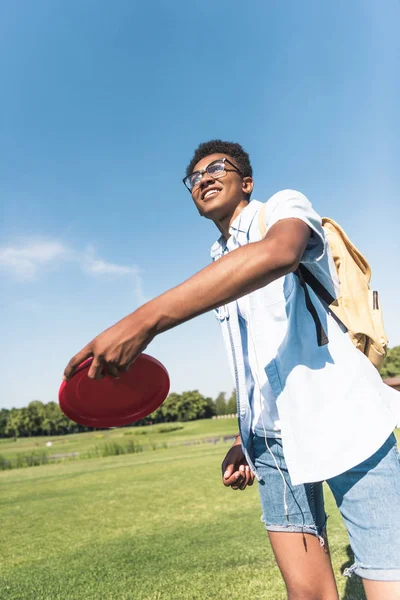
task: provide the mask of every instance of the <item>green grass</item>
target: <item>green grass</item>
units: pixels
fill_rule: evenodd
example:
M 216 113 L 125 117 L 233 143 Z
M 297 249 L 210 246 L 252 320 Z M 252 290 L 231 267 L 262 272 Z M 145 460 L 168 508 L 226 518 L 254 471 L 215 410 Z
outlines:
M 219 443 L 173 447 L 163 450 L 88 460 L 73 461 L 0 473 L 0 511 L 1 533 L 0 599 L 5 600 L 240 600 L 247 598 L 262 600 L 282 600 L 287 597 L 262 523 L 256 486 L 241 493 L 223 488 L 220 482 L 220 464 L 229 444 Z M 326 495 L 331 553 L 342 599 L 363 600 L 364 596 L 358 579 L 347 580 L 340 576 L 343 566 L 349 566 L 347 536 L 329 490 Z M 190 437 L 212 436 L 220 427 L 229 433 L 231 421 L 193 422 L 185 433 Z M 65 442 L 82 448 L 89 443 L 86 439 Z M 185 436 L 181 430 L 166 435 Z
M 4 458 L 15 466 L 22 466 L 23 461 L 30 460 L 34 457 L 46 457 L 49 461 L 51 456 L 79 453 L 81 459 L 97 455 L 103 456 L 109 454 L 106 448 L 112 448 L 113 444 L 123 448 L 131 445 L 147 450 L 151 450 L 168 445 L 181 444 L 236 433 L 237 429 L 237 419 L 224 419 L 222 420 L 202 420 L 184 423 L 167 423 L 150 426 L 115 429 L 60 436 L 22 438 L 17 440 L 9 439 L 0 439 L 0 464 Z M 46 442 L 52 442 L 51 448 L 46 446 Z

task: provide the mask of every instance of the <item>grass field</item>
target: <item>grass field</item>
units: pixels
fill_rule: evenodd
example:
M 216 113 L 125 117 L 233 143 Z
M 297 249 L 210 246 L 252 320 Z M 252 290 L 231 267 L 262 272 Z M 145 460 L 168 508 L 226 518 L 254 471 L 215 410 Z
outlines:
M 19 455 L 31 455 L 37 453 L 45 454 L 49 457 L 77 453 L 83 458 L 93 455 L 96 448 L 101 451 L 107 444 L 117 443 L 118 445 L 127 446 L 131 440 L 137 446 L 145 451 L 159 448 L 168 445 L 188 444 L 195 442 L 202 441 L 206 442 L 215 437 L 233 434 L 237 432 L 237 422 L 235 418 L 216 420 L 202 420 L 184 423 L 170 423 L 139 427 L 130 427 L 61 436 L 21 438 L 16 440 L 10 439 L 0 439 L 0 456 L 14 462 Z M 51 448 L 45 445 L 51 441 Z
M 1 536 L 0 599 L 7 600 L 241 600 L 245 598 L 283 600 L 286 596 L 260 517 L 256 485 L 242 493 L 223 488 L 220 482 L 220 463 L 230 444 L 221 443 L 178 446 L 135 454 L 66 462 L 31 468 L 0 472 Z M 343 600 L 362 600 L 364 596 L 358 579 L 345 580 L 339 573 L 350 564 L 347 537 L 329 491 L 325 494 L 329 517 L 328 528 L 332 557 Z M 181 440 L 231 433 L 235 426 L 234 420 L 187 423 L 183 430 L 157 435 L 174 436 Z M 97 433 L 67 437 L 63 445 L 69 448 L 84 448 Z M 120 435 L 127 430 L 113 430 L 110 435 Z M 17 442 L 18 449 L 33 441 Z

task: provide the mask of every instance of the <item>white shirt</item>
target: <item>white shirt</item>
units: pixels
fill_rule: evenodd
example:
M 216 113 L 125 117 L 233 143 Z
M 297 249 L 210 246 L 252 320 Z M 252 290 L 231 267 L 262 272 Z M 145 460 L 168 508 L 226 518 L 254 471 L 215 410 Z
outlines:
M 259 363 L 249 326 L 248 298 L 245 296 L 237 300 L 240 331 L 241 335 L 246 376 L 246 383 L 252 414 L 252 421 L 251 428 L 253 432 L 264 437 L 266 434 L 268 438 L 281 437 L 281 430 L 280 421 L 274 394 L 265 372 Z M 284 310 L 283 304 L 281 309 Z
M 383 444 L 400 419 L 400 403 L 398 393 L 384 385 L 379 374 L 365 355 L 356 349 L 350 340 L 309 287 L 309 293 L 329 339 L 329 344 L 318 347 L 314 322 L 306 307 L 303 291 L 296 276 L 291 273 L 247 295 L 247 322 L 258 367 L 249 356 L 251 371 L 263 375 L 261 387 L 267 379 L 275 399 L 286 460 L 293 484 L 321 481 L 342 473 L 369 457 Z M 293 190 L 285 190 L 274 195 L 267 203 L 266 218 L 267 228 L 284 218 L 297 218 L 304 221 L 313 233 L 301 261 L 333 295 L 337 295 L 337 277 L 328 245 L 318 216 L 305 196 Z M 254 413 L 247 383 L 249 368 L 246 360 L 240 328 L 237 301 L 219 309 L 218 313 L 235 381 L 238 402 L 239 422 L 243 445 L 247 459 L 252 467 L 252 449 Z M 262 204 L 255 200 L 249 203 L 231 225 L 228 243 L 221 237 L 212 248 L 212 256 L 214 260 L 242 245 L 260 240 L 258 214 Z

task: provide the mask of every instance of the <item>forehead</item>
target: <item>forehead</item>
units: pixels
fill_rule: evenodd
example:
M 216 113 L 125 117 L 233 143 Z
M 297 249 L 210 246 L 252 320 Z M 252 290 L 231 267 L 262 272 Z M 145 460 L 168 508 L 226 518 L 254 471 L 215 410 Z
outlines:
M 214 153 L 216 154 L 212 154 L 208 155 L 199 161 L 194 167 L 193 171 L 204 169 L 212 162 L 218 159 L 227 158 L 236 164 L 233 160 L 229 155 L 221 153 Z

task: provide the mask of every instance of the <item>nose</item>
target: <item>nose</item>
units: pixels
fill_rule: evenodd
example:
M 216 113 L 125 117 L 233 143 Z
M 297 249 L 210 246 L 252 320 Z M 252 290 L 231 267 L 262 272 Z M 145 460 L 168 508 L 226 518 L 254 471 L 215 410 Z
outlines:
M 201 190 L 208 186 L 210 182 L 214 182 L 216 180 L 206 172 L 204 172 L 199 185 Z

